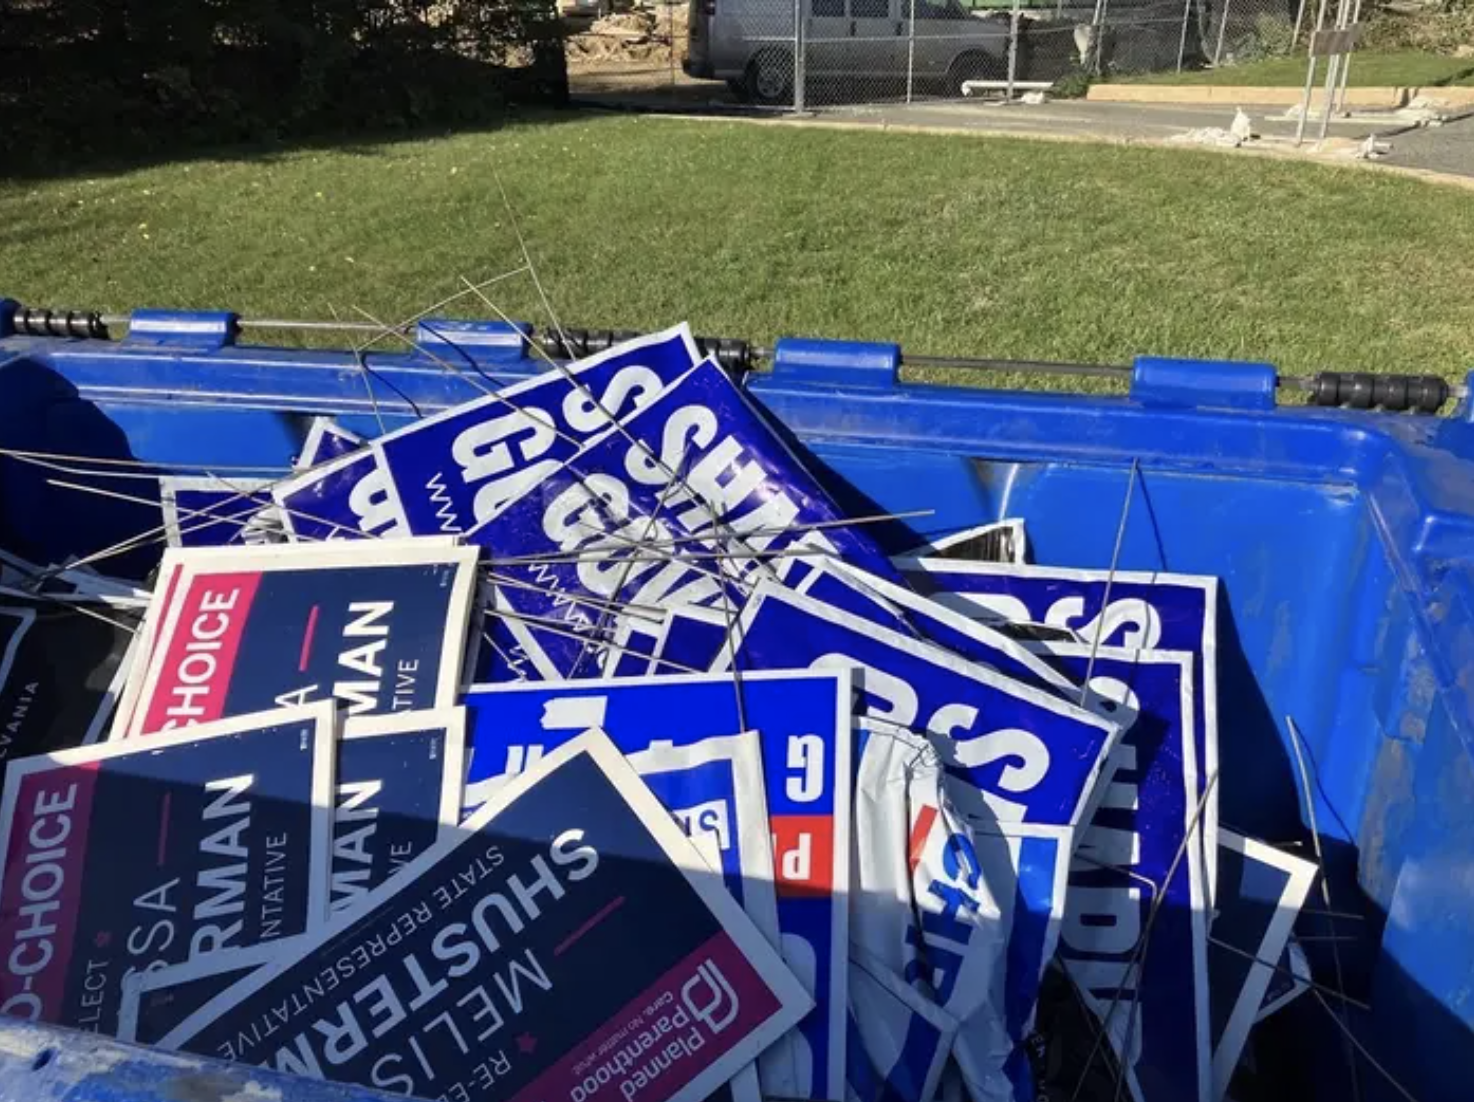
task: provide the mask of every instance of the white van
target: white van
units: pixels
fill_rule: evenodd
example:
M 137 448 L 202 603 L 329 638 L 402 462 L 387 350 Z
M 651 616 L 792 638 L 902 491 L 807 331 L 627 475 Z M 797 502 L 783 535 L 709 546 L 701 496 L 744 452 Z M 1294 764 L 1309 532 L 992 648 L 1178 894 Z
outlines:
M 691 0 L 685 71 L 692 77 L 724 80 L 741 96 L 766 104 L 791 104 L 793 92 L 795 15 L 802 15 L 806 80 L 832 86 L 842 80 L 905 82 L 909 63 L 915 88 L 957 93 L 963 81 L 1003 77 L 1007 69 L 1008 15 L 971 12 L 955 0 Z M 908 33 L 914 10 L 915 35 Z

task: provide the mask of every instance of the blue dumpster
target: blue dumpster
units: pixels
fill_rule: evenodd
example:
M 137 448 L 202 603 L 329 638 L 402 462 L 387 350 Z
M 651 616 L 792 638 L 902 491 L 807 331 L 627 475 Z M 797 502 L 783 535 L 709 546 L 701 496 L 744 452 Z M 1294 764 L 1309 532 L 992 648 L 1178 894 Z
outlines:
M 907 551 L 923 538 L 1006 516 L 1025 517 L 1036 562 L 1099 567 L 1111 562 L 1125 494 L 1134 494 L 1118 566 L 1220 577 L 1221 822 L 1281 846 L 1303 844 L 1310 835 L 1286 728 L 1292 718 L 1305 742 L 1334 911 L 1343 914 L 1331 936 L 1312 915 L 1299 929 L 1318 976 L 1329 977 L 1328 935 L 1339 945 L 1347 994 L 1370 1009 L 1347 1012 L 1357 1039 L 1418 1100 L 1474 1098 L 1474 618 L 1474 411 L 1467 400 L 1447 418 L 1277 405 L 1273 367 L 1140 359 L 1124 397 L 1008 392 L 901 383 L 896 347 L 793 340 L 774 349 L 771 370 L 749 375 L 747 388 L 801 444 L 842 505 L 855 515 L 930 509 L 933 513 L 876 530 L 889 551 Z M 311 416 L 326 413 L 366 436 L 386 431 L 539 369 L 524 337 L 510 327 L 483 323 L 427 324 L 420 343 L 439 354 L 302 350 L 241 344 L 232 314 L 137 311 L 121 341 L 67 323 L 35 336 L 16 323 L 17 304 L 0 302 L 0 448 L 229 473 L 283 474 L 300 448 Z M 0 1097 L 227 1097 L 253 1077 L 266 1090 L 276 1078 L 73 1039 L 38 1027 L 0 1024 Z M 158 511 L 128 500 L 88 500 L 48 484 L 44 469 L 0 459 L 0 546 L 42 563 L 90 553 L 157 526 Z M 1273 1098 L 1351 1099 L 1345 1044 L 1326 1010 L 1307 997 L 1265 1024 L 1262 1051 L 1274 1058 Z M 1403 1098 L 1388 1077 L 1361 1063 L 1361 1098 Z M 157 559 L 154 547 L 112 560 L 111 572 L 143 578 Z M 292 1081 L 293 1097 L 362 1094 Z

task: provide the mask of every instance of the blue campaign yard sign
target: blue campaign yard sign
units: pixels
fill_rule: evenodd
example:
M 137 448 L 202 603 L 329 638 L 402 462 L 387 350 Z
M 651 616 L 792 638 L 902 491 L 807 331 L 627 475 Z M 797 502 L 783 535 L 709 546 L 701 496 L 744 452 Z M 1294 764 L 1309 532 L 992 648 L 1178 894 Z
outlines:
M 124 975 L 159 964 L 178 963 L 233 946 L 280 940 L 325 926 L 335 718 L 327 703 L 206 725 L 184 733 L 84 747 L 11 763 L 1 801 L 0 942 L 7 963 L 0 975 L 0 1013 L 112 1034 L 115 1030 Z
M 1315 879 L 1317 865 L 1230 830 L 1220 830 L 1219 891 L 1208 954 L 1214 1093 L 1221 1098 L 1227 1089 L 1253 1024 L 1260 1018 L 1271 983 L 1282 984 L 1292 993 L 1298 986 L 1293 976 L 1283 976 L 1274 971 L 1287 960 L 1284 953 L 1296 920 Z
M 1118 725 L 942 650 L 790 591 L 763 583 L 743 611 L 737 631 L 736 669 L 819 668 L 858 668 L 864 701 L 864 723 L 929 734 L 951 774 L 975 790 L 975 804 L 958 804 L 968 816 L 1060 826 L 1075 823 L 1088 808 L 1108 754 L 1119 735 Z M 730 654 L 723 650 L 714 664 L 714 671 L 727 669 Z
M 225 479 L 212 476 L 166 476 L 160 478 L 160 503 L 168 546 L 202 546 L 255 545 L 284 539 L 279 513 L 270 496 L 271 481 L 259 479 Z
M 314 936 L 298 956 L 261 969 L 206 1005 L 164 1039 L 164 1046 L 422 1097 L 533 1102 L 555 1097 L 580 1102 L 697 1102 L 739 1072 L 797 1020 L 810 1005 L 801 988 L 607 738 L 593 731 L 554 751 L 528 773 L 512 781 L 457 831 L 348 913 L 336 931 Z
M 1079 689 L 1070 680 L 1016 639 L 961 614 L 940 602 L 918 595 L 915 591 L 837 560 L 811 572 L 795 589 L 810 597 L 905 634 L 915 635 L 1024 683 L 1070 699 L 1078 699 Z
M 291 531 L 300 539 L 423 535 L 468 532 L 574 455 L 586 440 L 650 401 L 701 358 L 687 326 L 682 326 L 623 343 L 605 352 L 507 387 L 373 440 L 363 449 L 322 465 L 282 484 L 275 493 Z
M 174 1029 L 214 998 L 264 965 L 296 956 L 305 944 L 299 937 L 239 948 L 222 949 L 190 965 L 170 965 L 152 971 L 132 973 L 124 978 L 117 1034 L 119 1040 L 155 1046 Z
M 1213 898 L 1218 856 L 1218 789 L 1212 781 L 1218 774 L 1217 659 L 1217 617 L 1218 579 L 1212 577 L 1151 572 L 1110 571 L 956 561 L 921 556 L 896 560 L 908 580 L 923 593 L 970 615 L 1070 629 L 1083 641 L 1134 648 L 1185 652 L 1193 655 L 1194 735 L 1200 797 L 1206 795 L 1201 822 L 1209 899 Z M 1110 605 L 1101 609 L 1109 589 Z
M 285 555 L 268 549 L 170 549 L 161 568 L 171 577 L 139 702 L 133 711 L 129 735 L 160 731 L 229 716 L 332 697 L 341 701 L 351 717 L 452 706 L 458 690 L 478 552 L 432 540 L 387 543 L 302 546 Z
M 551 679 L 595 675 L 607 644 L 617 636 L 622 616 L 607 609 L 610 602 L 658 609 L 740 602 L 742 585 L 760 577 L 789 578 L 806 569 L 797 550 L 856 561 L 874 572 L 895 573 L 865 533 L 842 525 L 842 513 L 715 362 L 702 362 L 620 426 L 593 440 L 567 464 L 542 476 L 536 486 L 466 535 L 469 542 L 490 548 L 499 561 L 495 578 L 497 604 L 514 614 L 509 624 L 542 676 Z M 675 555 L 650 554 L 661 547 L 674 547 Z
M 1193 723 L 1193 655 L 1176 652 L 1146 652 L 1081 644 L 1040 644 L 1072 677 L 1083 680 L 1088 667 L 1098 706 L 1119 717 L 1125 730 L 1112 758 L 1113 769 L 1079 845 L 1072 873 L 1059 955 L 1116 1045 L 1135 1096 L 1143 1102 L 1212 1102 L 1207 960 L 1207 893 L 1201 853 L 1201 815 Z M 1149 927 L 1149 952 L 1141 951 Z M 1129 1036 L 1130 1053 L 1120 1052 Z
M 476 687 L 466 695 L 470 744 L 466 802 L 474 807 L 506 777 L 522 772 L 549 750 L 591 727 L 603 729 L 625 753 L 637 753 L 658 740 L 684 745 L 752 728 L 761 736 L 765 787 L 773 838 L 779 924 L 786 958 L 816 1001 L 816 1010 L 799 1025 L 790 1060 L 798 1075 L 799 1098 L 843 1100 L 850 833 L 851 690 L 848 670 L 824 671 L 755 673 L 734 682 L 730 675 L 623 679 L 554 684 L 536 683 Z M 495 736 L 496 755 L 478 755 L 478 737 L 483 730 Z
M 329 905 L 334 913 L 342 912 L 424 852 L 459 822 L 464 771 L 465 710 L 453 708 L 348 720 L 338 747 Z

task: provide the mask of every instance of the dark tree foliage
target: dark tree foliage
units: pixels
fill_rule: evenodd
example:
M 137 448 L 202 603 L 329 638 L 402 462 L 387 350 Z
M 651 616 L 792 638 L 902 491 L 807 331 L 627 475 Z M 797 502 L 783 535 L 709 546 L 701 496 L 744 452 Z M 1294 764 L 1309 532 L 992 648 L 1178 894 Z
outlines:
M 0 0 L 0 173 L 10 164 L 74 160 L 77 155 L 163 152 L 209 144 L 478 122 L 493 118 L 508 101 L 549 102 L 567 95 L 559 27 L 551 0 Z

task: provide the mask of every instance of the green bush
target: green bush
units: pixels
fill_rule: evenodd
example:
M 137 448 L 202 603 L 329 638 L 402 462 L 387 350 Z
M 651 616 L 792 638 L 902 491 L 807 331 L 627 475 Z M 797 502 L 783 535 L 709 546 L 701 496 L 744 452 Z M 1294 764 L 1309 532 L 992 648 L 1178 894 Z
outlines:
M 1223 59 L 1223 64 L 1244 64 L 1274 57 L 1287 56 L 1292 52 L 1293 22 L 1284 16 L 1261 13 L 1255 18 L 1252 32 L 1233 39 Z
M 1049 94 L 1052 98 L 1063 99 L 1082 98 L 1086 96 L 1092 83 L 1092 79 L 1089 73 L 1083 70 L 1076 70 L 1059 77 L 1049 89 Z
M 0 0 L 0 106 L 9 122 L 0 169 L 63 164 L 98 155 L 170 153 L 201 145 L 484 120 L 512 99 L 553 99 L 566 95 L 559 24 L 550 0 L 213 0 Z

